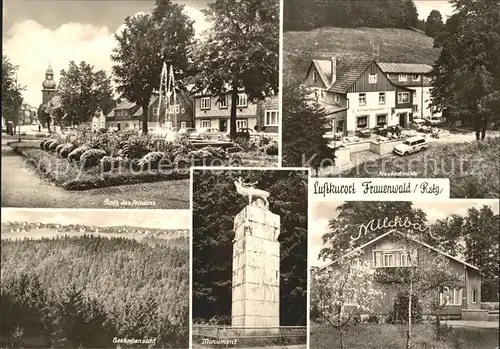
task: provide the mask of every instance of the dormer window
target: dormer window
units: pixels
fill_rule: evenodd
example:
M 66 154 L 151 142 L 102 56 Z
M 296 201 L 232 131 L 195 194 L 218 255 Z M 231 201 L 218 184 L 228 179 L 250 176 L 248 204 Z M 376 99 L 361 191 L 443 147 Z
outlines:
M 412 80 L 414 81 L 418 81 L 420 80 L 420 76 L 419 74 L 415 74 L 412 76 Z
M 405 81 L 407 81 L 408 78 L 407 74 L 399 74 L 398 79 L 400 82 Z

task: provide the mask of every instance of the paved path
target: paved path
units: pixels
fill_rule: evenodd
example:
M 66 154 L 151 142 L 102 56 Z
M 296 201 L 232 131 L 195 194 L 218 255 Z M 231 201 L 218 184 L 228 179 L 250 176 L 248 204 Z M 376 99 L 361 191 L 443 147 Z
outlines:
M 453 320 L 449 320 L 447 321 L 443 321 L 443 322 L 452 327 L 460 327 L 479 328 L 499 329 L 499 322 L 489 321 L 473 321 Z
M 150 208 L 173 209 L 189 209 L 189 198 L 190 184 L 189 180 L 179 180 L 149 183 L 135 184 L 79 191 L 67 191 L 42 179 L 30 168 L 24 163 L 23 158 L 14 152 L 6 143 L 11 140 L 2 137 L 1 155 L 2 159 L 1 174 L 1 207 L 67 208 Z M 123 205 L 116 207 L 106 206 L 106 200 L 130 201 L 134 200 L 155 203 L 150 205 Z

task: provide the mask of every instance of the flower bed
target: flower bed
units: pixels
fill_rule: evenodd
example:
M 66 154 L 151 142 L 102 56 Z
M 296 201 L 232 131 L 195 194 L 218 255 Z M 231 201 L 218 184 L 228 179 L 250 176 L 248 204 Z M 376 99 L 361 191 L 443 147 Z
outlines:
M 134 130 L 128 130 L 120 132 L 95 134 L 86 129 L 81 129 L 64 135 L 55 135 L 38 143 L 38 149 L 32 146 L 28 147 L 18 144 L 13 146 L 16 151 L 24 156 L 36 171 L 52 182 L 69 190 L 78 190 L 127 184 L 163 180 L 185 178 L 189 178 L 189 166 L 218 166 L 237 165 L 241 164 L 241 158 L 220 148 L 210 147 L 196 150 L 186 141 L 168 142 L 150 135 L 143 135 Z

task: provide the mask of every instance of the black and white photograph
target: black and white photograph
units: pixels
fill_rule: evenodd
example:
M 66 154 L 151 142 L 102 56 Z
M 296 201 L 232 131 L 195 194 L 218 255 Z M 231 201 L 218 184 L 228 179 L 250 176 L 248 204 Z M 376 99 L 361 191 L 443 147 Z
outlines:
M 308 171 L 304 169 L 260 170 L 253 169 L 231 170 L 203 169 L 195 168 L 193 173 L 192 278 L 192 338 L 193 348 L 233 347 L 240 348 L 275 348 L 305 349 L 307 333 L 307 304 L 308 270 L 307 265 Z
M 278 167 L 280 118 L 279 103 L 279 59 L 280 9 L 278 0 L 166 0 L 102 1 L 56 0 L 26 1 L 8 0 L 3 2 L 2 103 L 2 207 L 56 208 L 189 209 L 190 199 L 189 166 L 229 166 Z
M 335 202 L 312 202 L 309 254 L 311 268 L 310 299 L 310 349 L 421 348 L 455 349 L 459 348 L 490 349 L 499 347 L 499 237 L 500 225 L 498 200 L 447 200 L 432 202 L 369 202 L 357 201 Z
M 497 22 L 500 17 L 500 4 L 493 0 L 379 0 L 375 1 L 353 0 L 328 1 L 285 1 L 283 7 L 283 151 L 282 158 L 283 166 L 311 167 L 312 175 L 319 177 L 376 177 L 449 178 L 451 198 L 499 198 L 500 192 L 499 169 L 500 137 L 500 29 Z
M 1 230 L 1 318 L 0 348 L 189 348 L 189 230 L 191 217 L 189 211 L 169 210 L 134 211 L 130 210 L 96 211 L 91 210 L 23 209 L 2 209 Z

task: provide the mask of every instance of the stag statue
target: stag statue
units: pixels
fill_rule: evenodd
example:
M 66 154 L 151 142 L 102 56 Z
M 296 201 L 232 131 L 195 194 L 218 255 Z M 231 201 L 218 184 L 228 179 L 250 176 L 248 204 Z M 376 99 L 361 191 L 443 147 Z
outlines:
M 241 195 L 248 196 L 249 201 L 249 205 L 253 205 L 262 206 L 262 205 L 258 203 L 263 203 L 264 208 L 268 210 L 269 204 L 267 199 L 269 196 L 269 192 L 259 189 L 257 189 L 254 187 L 257 182 L 251 183 L 244 183 L 240 176 L 234 183 L 236 187 L 237 192 Z M 256 200 L 254 201 L 254 197 Z

